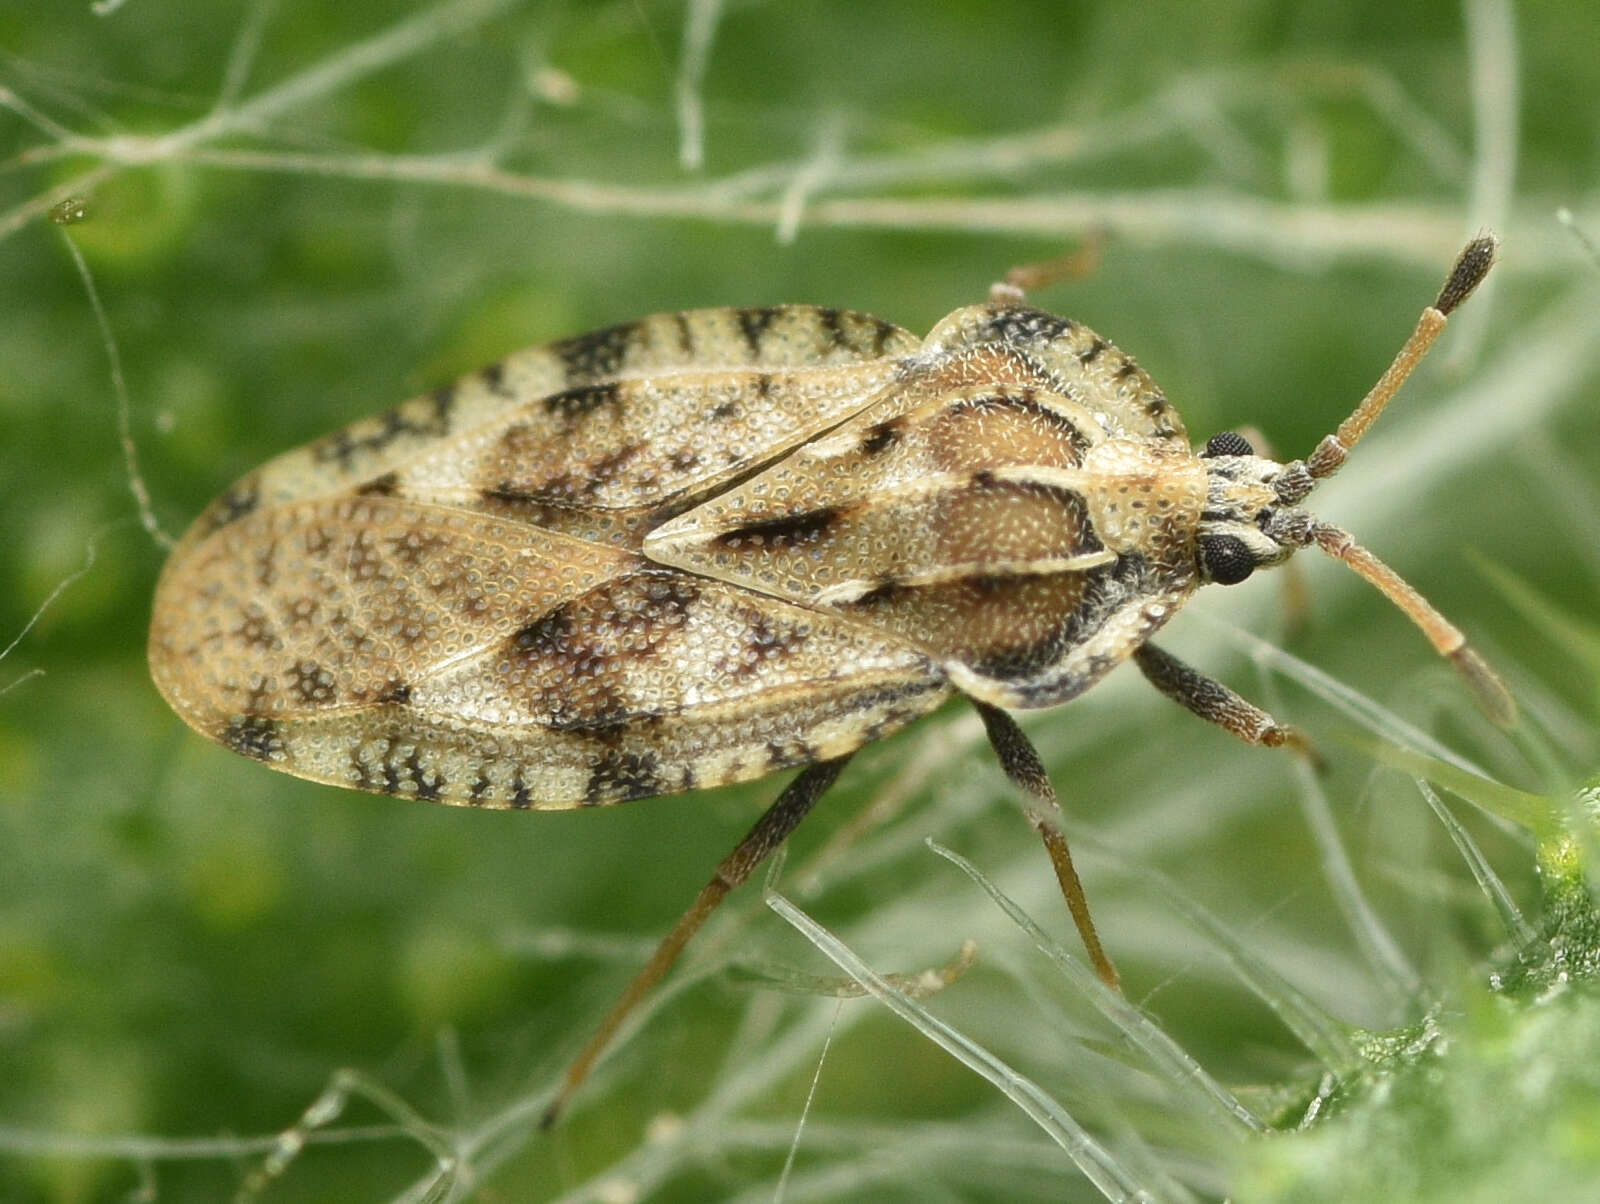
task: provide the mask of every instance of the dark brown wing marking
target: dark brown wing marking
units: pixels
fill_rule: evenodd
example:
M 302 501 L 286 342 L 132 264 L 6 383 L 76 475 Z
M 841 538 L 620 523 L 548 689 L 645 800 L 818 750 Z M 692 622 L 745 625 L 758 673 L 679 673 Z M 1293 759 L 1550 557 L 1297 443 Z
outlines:
M 650 532 L 643 549 L 654 560 L 766 593 L 851 615 L 936 659 L 963 691 L 1000 706 L 1041 706 L 1063 701 L 1086 688 L 1160 623 L 1193 588 L 1192 549 L 1163 545 L 1160 529 L 1189 531 L 1204 499 L 1204 477 L 1157 462 L 1169 452 L 1115 436 L 1116 421 L 1053 389 L 1039 366 L 1013 349 L 981 345 L 922 358 L 885 399 L 751 478 Z M 1027 326 L 1042 339 L 1078 338 L 1083 329 L 1059 320 Z
M 571 807 L 743 780 L 810 759 L 837 757 L 927 711 L 949 694 L 941 672 L 920 653 L 841 616 L 814 611 L 651 564 L 638 556 L 481 515 L 375 496 L 349 496 L 275 507 L 199 538 L 169 564 L 158 587 L 150 648 L 152 675 L 169 702 L 192 726 L 240 752 L 311 780 L 447 802 L 502 806 Z M 282 549 L 271 588 L 259 585 L 258 549 L 266 543 Z
M 760 310 L 717 309 L 661 314 L 524 351 L 379 415 L 357 421 L 311 444 L 273 459 L 216 500 L 197 523 L 201 533 L 224 526 L 261 507 L 335 494 L 391 473 L 395 493 L 472 508 L 475 492 L 544 483 L 516 471 L 462 480 L 460 474 L 438 474 L 438 466 L 462 455 L 484 470 L 485 445 L 519 425 L 525 446 L 585 435 L 590 457 L 601 457 L 642 440 L 654 428 L 703 434 L 708 410 L 721 407 L 744 418 L 719 428 L 734 441 L 729 456 L 767 458 L 854 411 L 892 377 L 892 360 L 915 352 L 921 341 L 907 331 L 868 315 L 816 307 L 786 306 Z M 711 387 L 710 395 L 679 387 L 638 414 L 618 413 L 624 391 L 635 406 L 651 386 L 693 372 Z M 856 378 L 844 369 L 884 360 L 883 372 Z M 653 488 L 670 495 L 686 482 L 665 474 Z M 594 536 L 627 543 L 614 522 Z M 779 430 L 798 433 L 783 444 L 760 443 Z M 588 466 L 579 461 L 566 466 L 576 472 Z M 681 437 L 667 455 L 684 450 Z M 740 404 L 759 396 L 761 407 Z
M 997 470 L 1047 467 L 1070 475 L 1080 470 L 1086 450 L 1102 437 L 1084 409 L 1029 382 L 994 383 L 1027 367 L 1002 354 L 970 354 L 955 382 L 936 366 L 904 377 L 895 391 L 839 428 L 802 446 L 772 467 L 650 532 L 644 548 L 651 559 L 813 605 L 850 598 L 889 582 L 925 583 L 975 575 L 1053 571 L 1103 549 L 1090 530 L 1081 499 L 1058 485 L 997 476 Z M 980 374 L 987 384 L 965 384 L 969 374 Z

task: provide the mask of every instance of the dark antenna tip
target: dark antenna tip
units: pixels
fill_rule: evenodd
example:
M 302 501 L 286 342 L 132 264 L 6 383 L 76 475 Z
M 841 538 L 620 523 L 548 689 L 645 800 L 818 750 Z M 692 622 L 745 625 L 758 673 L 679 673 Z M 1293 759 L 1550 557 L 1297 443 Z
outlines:
M 1491 233 L 1484 233 L 1468 244 L 1458 258 L 1433 307 L 1447 316 L 1472 294 L 1485 277 L 1495 261 L 1498 239 Z

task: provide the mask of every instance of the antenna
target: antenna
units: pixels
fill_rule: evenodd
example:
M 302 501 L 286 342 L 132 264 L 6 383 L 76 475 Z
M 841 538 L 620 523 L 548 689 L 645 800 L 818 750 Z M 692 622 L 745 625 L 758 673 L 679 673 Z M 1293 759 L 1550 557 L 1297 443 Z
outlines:
M 1345 564 L 1380 591 L 1414 622 L 1440 654 L 1450 659 L 1465 680 L 1481 708 L 1496 725 L 1509 728 L 1517 722 L 1516 704 L 1510 693 L 1484 659 L 1467 644 L 1465 636 L 1413 587 L 1372 553 L 1354 541 L 1350 534 L 1334 526 L 1318 523 L 1311 529 L 1311 537 L 1320 549 Z
M 1415 330 L 1364 399 L 1334 433 L 1325 437 L 1304 463 L 1306 476 L 1298 478 L 1293 492 L 1309 492 L 1314 482 L 1335 474 L 1444 329 L 1449 314 L 1471 295 L 1493 265 L 1498 241 L 1489 233 L 1472 240 L 1463 250 L 1434 303 L 1422 311 Z M 1480 655 L 1467 645 L 1465 636 L 1413 587 L 1342 529 L 1318 522 L 1309 527 L 1308 540 L 1371 583 L 1412 620 L 1438 651 L 1455 665 L 1487 715 L 1502 727 L 1514 726 L 1517 718 L 1516 705 L 1508 690 Z
M 1386 370 L 1351 415 L 1342 422 L 1335 433 L 1324 437 L 1305 464 L 1314 481 L 1329 477 L 1341 467 L 1351 451 L 1388 404 L 1446 326 L 1448 316 L 1477 288 L 1493 265 L 1498 244 L 1493 234 L 1483 234 L 1469 243 L 1461 253 L 1434 303 L 1422 311 L 1415 329 Z

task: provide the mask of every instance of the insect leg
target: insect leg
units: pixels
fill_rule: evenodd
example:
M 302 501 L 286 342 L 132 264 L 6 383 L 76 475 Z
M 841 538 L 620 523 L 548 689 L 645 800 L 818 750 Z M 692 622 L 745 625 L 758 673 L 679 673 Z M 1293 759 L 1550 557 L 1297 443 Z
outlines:
M 541 1118 L 540 1128 L 550 1128 L 561 1115 L 571 1097 L 627 1017 L 668 972 L 692 937 L 732 890 L 740 886 L 769 855 L 778 848 L 837 778 L 849 756 L 809 766 L 793 779 L 737 846 L 718 864 L 715 873 L 622 994 L 578 1056 L 567 1066 L 558 1093 Z
M 1091 917 L 1082 884 L 1072 861 L 1069 846 L 1059 821 L 1060 809 L 1058 797 L 1038 754 L 1023 731 L 1005 711 L 973 699 L 1004 773 L 1031 798 L 1025 815 L 1044 842 L 1069 909 L 1095 971 L 1107 986 L 1120 991 L 1120 975 L 1102 947 Z
M 1010 269 L 1003 280 L 991 286 L 989 298 L 992 304 L 1019 305 L 1025 302 L 1026 293 L 1039 290 L 1059 282 L 1085 278 L 1097 271 L 1106 240 L 1104 229 L 1095 228 L 1088 232 L 1075 250 L 1049 260 L 1018 265 Z
M 1249 744 L 1271 747 L 1287 746 L 1316 762 L 1315 751 L 1303 735 L 1293 728 L 1280 724 L 1267 712 L 1244 699 L 1227 686 L 1208 677 L 1152 644 L 1146 642 L 1133 655 L 1141 671 L 1157 689 L 1201 718 L 1217 725 Z

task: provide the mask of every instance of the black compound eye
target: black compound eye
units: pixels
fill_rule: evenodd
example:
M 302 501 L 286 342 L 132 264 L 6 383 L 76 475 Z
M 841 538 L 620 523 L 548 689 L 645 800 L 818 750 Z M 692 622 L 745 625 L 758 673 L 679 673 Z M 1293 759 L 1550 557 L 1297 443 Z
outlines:
M 1251 443 L 1241 433 L 1234 431 L 1224 431 L 1214 435 L 1208 439 L 1203 454 L 1208 457 L 1253 455 L 1255 450 Z
M 1199 542 L 1199 552 L 1208 576 L 1216 583 L 1226 585 L 1237 584 L 1247 579 L 1253 571 L 1255 563 L 1246 544 L 1240 538 L 1230 535 L 1204 536 Z

